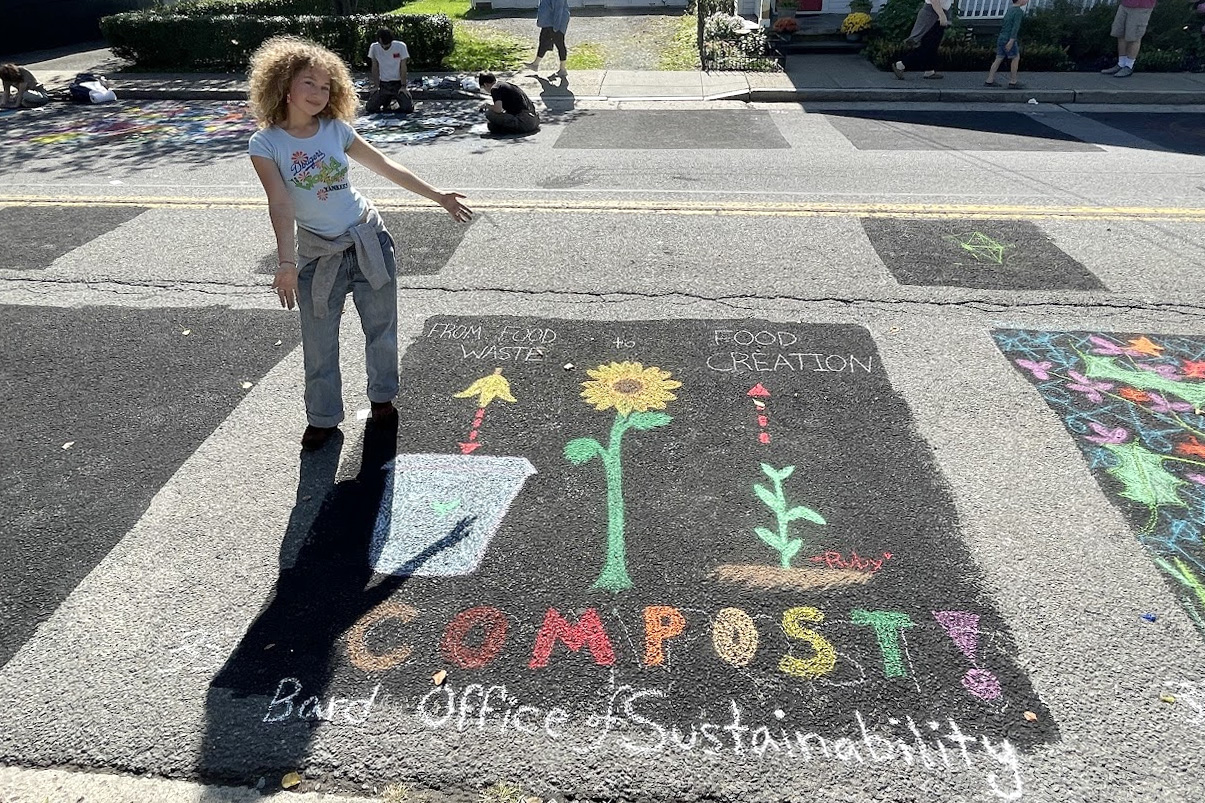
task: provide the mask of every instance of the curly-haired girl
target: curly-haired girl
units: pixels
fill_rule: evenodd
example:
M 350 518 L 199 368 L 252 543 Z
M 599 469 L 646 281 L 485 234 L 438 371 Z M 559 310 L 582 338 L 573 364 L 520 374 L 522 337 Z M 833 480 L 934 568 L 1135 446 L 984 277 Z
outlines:
M 338 56 L 318 44 L 289 36 L 268 39 L 250 58 L 250 106 L 260 128 L 250 139 L 248 153 L 268 197 L 270 218 L 276 236 L 279 265 L 272 285 L 285 308 L 300 307 L 305 378 L 305 399 L 308 423 L 300 443 L 305 450 L 318 449 L 329 440 L 344 416 L 339 358 L 340 319 L 346 294 L 351 293 L 366 337 L 367 390 L 373 423 L 388 423 L 397 417 L 393 402 L 399 387 L 394 243 L 374 206 L 348 183 L 348 157 L 409 191 L 436 202 L 461 223 L 473 216 L 458 193 L 439 191 L 370 145 L 348 123 L 355 118 L 357 100 L 348 68 Z

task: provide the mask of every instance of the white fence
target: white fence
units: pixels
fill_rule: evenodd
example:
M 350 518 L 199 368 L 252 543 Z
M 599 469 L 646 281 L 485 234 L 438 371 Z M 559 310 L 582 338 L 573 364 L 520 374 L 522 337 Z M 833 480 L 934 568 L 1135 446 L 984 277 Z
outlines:
M 958 4 L 959 18 L 969 20 L 986 20 L 1002 18 L 1010 6 L 1010 0 L 959 0 Z M 1093 7 L 1104 2 L 1111 2 L 1111 0 L 1078 0 L 1078 5 L 1084 9 Z M 1039 9 L 1048 4 L 1049 0 L 1031 0 L 1028 6 L 1028 10 Z

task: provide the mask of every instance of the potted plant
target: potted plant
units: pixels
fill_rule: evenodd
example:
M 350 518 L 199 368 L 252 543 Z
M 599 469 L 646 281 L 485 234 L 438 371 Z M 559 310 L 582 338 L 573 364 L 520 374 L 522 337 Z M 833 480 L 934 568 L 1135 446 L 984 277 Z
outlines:
M 864 33 L 871 28 L 872 22 L 870 15 L 863 12 L 851 12 L 844 19 L 841 25 L 840 31 L 846 35 L 847 40 L 853 42 L 860 41 Z
M 775 33 L 785 41 L 789 41 L 794 33 L 798 30 L 798 25 L 796 21 L 793 17 L 780 17 L 774 21 L 772 28 Z

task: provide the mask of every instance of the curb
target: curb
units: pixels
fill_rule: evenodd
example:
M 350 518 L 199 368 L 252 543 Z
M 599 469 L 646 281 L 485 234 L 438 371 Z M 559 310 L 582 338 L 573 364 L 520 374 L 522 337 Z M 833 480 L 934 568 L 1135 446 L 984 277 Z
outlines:
M 1067 105 L 1077 103 L 1108 104 L 1179 105 L 1205 104 L 1205 91 L 1189 90 L 1150 92 L 1118 90 L 1065 90 L 1033 89 L 1011 90 L 1002 87 L 997 89 L 944 89 L 940 90 L 908 89 L 797 89 L 751 88 L 747 93 L 730 93 L 725 99 L 744 99 L 750 102 L 861 102 L 895 103 L 900 102 L 996 103 L 1000 104 L 1027 103 L 1031 98 L 1042 104 Z
M 216 101 L 247 100 L 247 91 L 240 89 L 212 89 L 149 87 L 128 87 L 114 86 L 120 100 L 203 100 Z M 410 90 L 411 97 L 415 100 L 485 100 L 483 95 L 456 90 Z M 366 100 L 368 96 L 361 93 L 360 100 Z
M 886 103 L 926 102 L 1014 104 L 1027 102 L 1032 99 L 1042 104 L 1063 105 L 1079 103 L 1103 104 L 1180 105 L 1205 105 L 1205 90 L 1146 91 L 1120 90 L 1069 90 L 1034 89 L 1010 90 L 1002 87 L 995 89 L 960 89 L 802 88 L 751 88 L 700 96 L 639 96 L 605 95 L 606 100 L 618 102 L 641 100 L 711 101 L 730 100 L 761 103 L 840 102 L 863 103 L 869 102 Z M 120 100 L 169 100 L 232 101 L 248 99 L 246 90 L 121 86 L 115 87 Z M 449 100 L 482 101 L 484 96 L 459 90 L 411 90 L 413 100 Z M 580 96 L 576 100 L 597 99 Z

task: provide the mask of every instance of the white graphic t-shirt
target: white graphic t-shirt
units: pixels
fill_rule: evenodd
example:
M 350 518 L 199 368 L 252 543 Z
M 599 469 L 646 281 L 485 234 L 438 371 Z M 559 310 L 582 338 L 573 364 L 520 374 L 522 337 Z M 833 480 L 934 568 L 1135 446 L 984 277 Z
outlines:
M 399 81 L 402 63 L 409 58 L 408 49 L 404 42 L 394 39 L 388 49 L 383 48 L 379 42 L 373 42 L 369 49 L 368 56 L 370 61 L 375 58 L 378 62 L 379 68 L 379 81 Z
M 298 138 L 275 126 L 257 131 L 250 139 L 248 150 L 250 155 L 270 158 L 278 165 L 294 204 L 297 225 L 328 239 L 339 237 L 360 221 L 369 207 L 367 200 L 350 186 L 348 178 L 349 162 L 345 152 L 354 140 L 354 130 L 343 120 L 319 118 L 319 129 L 313 137 Z

